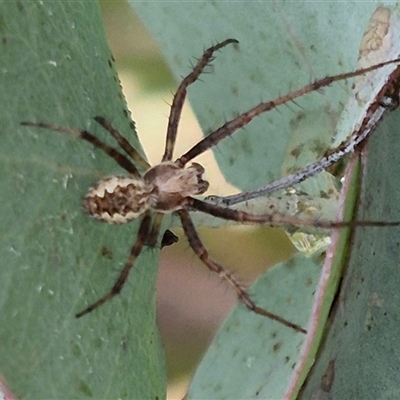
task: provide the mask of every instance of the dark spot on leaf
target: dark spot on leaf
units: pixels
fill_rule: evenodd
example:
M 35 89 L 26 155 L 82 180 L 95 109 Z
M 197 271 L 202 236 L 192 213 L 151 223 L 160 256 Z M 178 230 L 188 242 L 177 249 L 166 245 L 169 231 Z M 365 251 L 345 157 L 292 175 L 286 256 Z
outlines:
M 330 392 L 331 389 L 334 381 L 335 375 L 335 360 L 331 360 L 328 365 L 324 374 L 323 375 L 321 379 L 321 389 L 326 392 Z
M 113 258 L 113 254 L 112 251 L 105 246 L 102 246 L 101 251 L 101 255 L 106 258 L 110 260 L 114 259 Z
M 308 287 L 312 285 L 313 283 L 313 281 L 311 277 L 308 277 L 305 282 L 305 286 Z
M 314 153 L 323 155 L 325 152 L 326 147 L 324 143 L 319 140 L 313 140 L 309 145 L 311 149 Z
M 276 352 L 281 348 L 282 344 L 282 342 L 278 342 L 274 344 L 273 347 L 273 351 Z
M 123 352 L 127 353 L 128 351 L 128 345 L 127 338 L 125 337 L 123 337 L 121 341 L 121 347 L 123 351 Z
M 321 197 L 323 199 L 329 199 L 331 196 L 327 193 L 324 191 L 320 191 L 320 196 L 318 197 Z M 332 195 L 332 192 L 331 193 Z
M 89 397 L 93 397 L 93 394 L 90 388 L 85 382 L 81 381 L 80 380 L 79 386 L 79 390 L 87 396 Z
M 75 344 L 72 347 L 72 354 L 76 357 L 80 357 L 82 354 L 81 348 Z
M 296 158 L 301 154 L 303 147 L 301 144 L 300 146 L 298 146 L 292 150 L 290 154 L 292 154 L 290 155 Z

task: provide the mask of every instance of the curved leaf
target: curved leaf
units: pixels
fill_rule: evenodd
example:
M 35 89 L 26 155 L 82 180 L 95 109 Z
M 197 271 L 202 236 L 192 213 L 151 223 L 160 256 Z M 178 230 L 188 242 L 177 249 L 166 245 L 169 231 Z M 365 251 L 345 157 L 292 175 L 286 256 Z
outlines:
M 155 277 L 158 263 L 157 252 L 147 251 L 140 257 L 122 294 L 92 314 L 77 320 L 75 314 L 110 289 L 135 240 L 137 225 L 111 226 L 94 221 L 82 212 L 81 200 L 89 186 L 105 175 L 123 172 L 114 161 L 88 143 L 68 135 L 41 129 L 22 127 L 20 121 L 42 121 L 89 130 L 105 141 L 114 144 L 92 119 L 99 114 L 110 120 L 130 141 L 136 148 L 140 148 L 129 118 L 102 27 L 102 20 L 97 2 L 42 2 L 2 2 L 0 6 L 1 23 L 0 118 L 1 205 L 0 215 L 2 228 L 0 281 L 2 285 L 0 296 L 1 317 L 0 340 L 0 372 L 8 388 L 19 398 L 163 398 L 165 394 L 165 377 L 163 356 L 155 322 Z
M 209 74 L 202 76 L 202 83 L 195 84 L 189 90 L 190 100 L 206 135 L 227 121 L 263 101 L 269 100 L 303 86 L 311 80 L 355 69 L 362 35 L 377 3 L 360 4 L 352 3 L 281 3 L 251 2 L 241 3 L 213 2 L 145 3 L 132 0 L 132 4 L 160 45 L 177 78 L 184 76 L 191 70 L 187 60 L 194 56 L 199 57 L 205 47 L 228 38 L 237 38 L 240 43 L 238 49 L 227 48 L 218 53 Z M 350 92 L 352 82 L 341 82 L 297 100 L 286 107 L 267 113 L 219 144 L 213 149 L 220 166 L 228 180 L 240 189 L 256 188 L 285 175 L 287 171 L 310 163 L 321 156 L 329 147 L 337 120 Z M 294 369 L 299 359 L 301 338 L 286 339 L 287 329 L 269 321 L 263 322 L 239 305 L 214 342 L 191 386 L 189 398 L 231 398 L 282 397 L 286 392 Z M 250 292 L 261 306 L 269 301 L 272 307 L 277 307 L 270 286 L 287 300 L 290 293 L 307 302 L 308 294 L 297 278 L 287 286 L 282 283 L 282 277 L 276 271 L 261 278 Z M 286 318 L 293 314 L 304 322 L 312 310 L 299 299 L 287 309 L 282 301 L 279 308 Z M 309 193 L 320 194 L 332 178 L 325 173 L 301 187 Z M 301 276 L 302 257 L 290 261 L 292 277 Z M 295 161 L 286 159 L 294 154 L 300 154 Z M 339 252 L 339 260 L 346 254 L 343 247 Z M 292 363 L 290 369 L 284 365 L 288 358 Z M 311 281 L 316 286 L 318 271 Z M 381 230 L 371 229 L 376 234 L 381 234 Z M 265 290 L 266 279 L 270 290 Z M 307 263 L 312 270 L 312 260 Z M 333 284 L 328 290 L 334 292 Z
M 331 316 L 332 323 L 329 330 L 322 350 L 305 387 L 302 398 L 328 396 L 333 399 L 349 398 L 378 399 L 398 397 L 399 377 L 397 372 L 399 355 L 398 345 L 400 333 L 399 296 L 398 283 L 399 247 L 398 239 L 400 232 L 399 227 L 377 229 L 358 229 L 354 232 L 350 256 L 335 309 Z M 399 175 L 400 155 L 398 132 L 400 120 L 398 110 L 382 122 L 368 144 L 368 149 L 357 218 L 361 220 L 383 220 L 400 221 L 400 211 L 397 194 L 400 190 L 395 177 Z

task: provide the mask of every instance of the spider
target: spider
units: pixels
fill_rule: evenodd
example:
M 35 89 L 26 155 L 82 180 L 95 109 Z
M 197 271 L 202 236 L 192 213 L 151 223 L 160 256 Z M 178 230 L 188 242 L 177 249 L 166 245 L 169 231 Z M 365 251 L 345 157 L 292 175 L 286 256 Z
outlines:
M 236 39 L 228 39 L 207 49 L 192 70 L 181 82 L 174 96 L 170 111 L 166 138 L 165 151 L 161 162 L 152 167 L 132 146 L 104 117 L 97 116 L 93 119 L 104 128 L 116 141 L 125 154 L 103 142 L 87 131 L 41 122 L 21 122 L 23 126 L 37 127 L 67 133 L 87 141 L 110 156 L 124 169 L 128 172 L 128 176 L 113 176 L 101 180 L 89 190 L 83 202 L 83 206 L 89 215 L 101 221 L 116 224 L 126 223 L 141 218 L 137 238 L 131 249 L 129 257 L 110 291 L 75 316 L 79 318 L 93 311 L 119 294 L 124 286 L 135 261 L 145 246 L 155 247 L 164 213 L 174 213 L 179 217 L 185 234 L 193 251 L 208 268 L 230 283 L 236 291 L 239 298 L 247 308 L 255 313 L 272 319 L 299 332 L 307 333 L 302 327 L 256 305 L 244 289 L 235 278 L 210 256 L 203 245 L 190 216 L 189 211 L 198 211 L 210 214 L 218 218 L 245 223 L 280 225 L 299 225 L 326 228 L 336 228 L 358 225 L 389 225 L 392 223 L 360 221 L 355 222 L 300 220 L 294 217 L 275 214 L 256 215 L 212 204 L 194 197 L 207 191 L 209 184 L 203 177 L 205 170 L 200 164 L 194 162 L 187 167 L 189 161 L 214 146 L 262 113 L 336 81 L 353 77 L 381 67 L 389 62 L 353 72 L 324 78 L 276 100 L 262 103 L 228 122 L 204 138 L 183 155 L 172 161 L 178 126 L 188 87 L 197 80 L 205 67 L 211 63 L 215 52 L 230 44 L 238 44 Z M 137 167 L 145 171 L 142 177 Z M 166 239 L 167 244 L 172 241 Z

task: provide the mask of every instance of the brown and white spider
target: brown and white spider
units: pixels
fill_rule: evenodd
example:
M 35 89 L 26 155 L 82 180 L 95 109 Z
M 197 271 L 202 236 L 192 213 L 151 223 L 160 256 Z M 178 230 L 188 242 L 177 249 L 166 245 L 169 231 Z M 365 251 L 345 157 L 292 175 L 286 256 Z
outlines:
M 207 49 L 197 63 L 190 74 L 185 77 L 179 86 L 171 106 L 167 132 L 165 150 L 161 163 L 152 167 L 106 119 L 98 116 L 94 118 L 117 141 L 119 146 L 127 155 L 101 141 L 87 131 L 41 122 L 21 122 L 25 126 L 38 127 L 71 134 L 89 142 L 106 153 L 128 172 L 129 176 L 114 176 L 103 179 L 90 189 L 84 200 L 83 206 L 88 213 L 98 220 L 116 224 L 120 224 L 141 218 L 138 234 L 129 256 L 118 278 L 108 293 L 76 315 L 78 318 L 94 310 L 120 293 L 136 260 L 144 246 L 155 247 L 164 213 L 175 213 L 179 218 L 189 243 L 195 253 L 206 266 L 231 284 L 246 307 L 257 314 L 268 317 L 298 331 L 305 333 L 303 328 L 279 316 L 257 306 L 233 276 L 209 256 L 199 237 L 189 214 L 190 209 L 210 214 L 216 217 L 244 223 L 279 225 L 299 225 L 326 228 L 334 228 L 352 225 L 389 225 L 381 222 L 338 222 L 302 220 L 293 217 L 275 214 L 256 215 L 208 203 L 193 196 L 205 193 L 210 185 L 203 178 L 204 169 L 200 164 L 194 163 L 187 167 L 189 161 L 214 146 L 262 113 L 336 81 L 353 77 L 381 67 L 388 63 L 382 63 L 369 68 L 349 73 L 328 77 L 310 84 L 297 91 L 269 102 L 262 103 L 228 122 L 207 136 L 175 161 L 172 161 L 178 126 L 188 86 L 195 82 L 204 69 L 213 59 L 213 53 L 229 44 L 239 43 L 234 39 L 228 39 Z M 142 177 L 134 163 L 146 172 Z M 152 212 L 156 213 L 153 219 Z

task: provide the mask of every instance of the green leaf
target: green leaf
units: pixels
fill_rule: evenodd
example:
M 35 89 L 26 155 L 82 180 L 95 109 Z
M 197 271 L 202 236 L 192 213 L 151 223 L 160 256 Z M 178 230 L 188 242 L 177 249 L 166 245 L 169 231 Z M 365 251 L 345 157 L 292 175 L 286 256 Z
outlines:
M 236 395 L 245 398 L 289 398 L 288 393 L 296 395 L 309 371 L 316 356 L 326 322 L 340 279 L 350 236 L 350 229 L 343 229 L 332 236 L 332 244 L 323 263 L 325 252 L 315 252 L 311 258 L 298 254 L 287 262 L 279 264 L 258 279 L 250 288 L 249 292 L 258 305 L 308 329 L 307 336 L 249 312 L 244 306 L 238 306 L 226 320 L 201 363 L 189 390 L 189 398 L 231 398 Z M 354 212 L 354 197 L 357 192 L 357 183 L 359 176 L 356 162 L 352 162 L 351 174 L 347 175 L 346 193 L 350 201 L 340 214 L 340 219 L 350 220 Z M 215 379 L 216 370 L 221 374 L 220 379 Z M 245 385 L 242 375 L 252 384 Z M 221 385 L 221 380 L 235 383 Z
M 276 322 L 252 313 L 241 304 L 229 316 L 200 364 L 189 390 L 188 398 L 205 398 L 222 399 L 239 398 L 248 399 L 257 397 L 274 399 L 282 398 L 282 393 L 288 384 L 302 346 L 306 338 L 305 335 L 288 328 L 283 329 Z M 314 289 L 318 281 L 320 270 L 318 257 L 315 262 L 299 253 L 289 263 L 277 265 L 252 286 L 250 293 L 257 304 L 275 312 L 295 323 L 306 327 L 314 295 Z M 296 285 L 299 290 L 294 293 L 290 291 Z M 261 297 L 260 293 L 265 293 L 269 295 Z M 299 310 L 299 302 L 303 307 Z
M 0 280 L 2 288 L 0 292 L 1 321 L 0 334 L 0 373 L 8 387 L 17 398 L 165 398 L 165 369 L 161 346 L 155 321 L 155 280 L 158 263 L 157 251 L 146 250 L 139 259 L 122 294 L 98 310 L 78 320 L 73 316 L 110 289 L 135 240 L 138 225 L 110 226 L 91 219 L 81 210 L 81 201 L 87 189 L 103 176 L 124 173 L 114 161 L 88 143 L 66 134 L 21 126 L 20 121 L 49 122 L 90 131 L 103 140 L 114 145 L 107 134 L 92 120 L 95 115 L 103 115 L 130 140 L 134 147 L 140 149 L 135 132 L 131 129 L 129 117 L 106 41 L 97 2 L 1 2 L 0 7 L 0 41 L 1 63 L 0 74 L 1 198 L 0 218 L 2 227 Z
M 231 4 L 224 2 L 181 2 L 177 4 L 169 2 L 135 2 L 130 2 L 159 44 L 178 82 L 191 70 L 190 62 L 199 57 L 206 47 L 229 38 L 239 39 L 239 47 L 227 47 L 216 54 L 216 58 L 201 79 L 188 89 L 189 98 L 205 134 L 209 133 L 230 119 L 264 101 L 271 100 L 323 77 L 353 70 L 356 66 L 360 41 L 368 21 L 376 5 L 370 2 L 362 7 L 355 4 L 321 3 L 316 6 L 309 3 L 268 3 L 255 1 Z M 343 81 L 303 97 L 288 105 L 267 113 L 255 119 L 243 129 L 218 144 L 214 150 L 218 162 L 227 180 L 242 190 L 260 186 L 284 176 L 294 165 L 287 160 L 293 151 L 301 153 L 297 161 L 305 165 L 319 158 L 329 147 L 340 112 L 347 99 L 352 83 Z M 305 186 L 307 192 L 319 192 L 329 178 L 324 174 Z M 357 23 L 349 23 L 349 15 L 357 15 Z
M 400 228 L 357 229 L 354 234 L 350 256 L 346 266 L 346 271 L 337 302 L 331 317 L 332 324 L 327 334 L 324 345 L 309 379 L 304 388 L 303 398 L 308 399 L 314 396 L 319 398 L 323 395 L 333 399 L 353 398 L 374 399 L 384 399 L 397 398 L 399 394 L 399 379 L 398 370 L 400 327 L 398 272 L 400 255 L 399 242 Z M 381 220 L 400 221 L 400 209 L 398 199 L 400 190 L 396 178 L 400 172 L 400 142 L 398 137 L 400 120 L 399 112 L 395 111 L 382 122 L 368 144 L 368 150 L 357 216 L 357 220 Z
M 178 81 L 190 71 L 189 58 L 200 56 L 205 47 L 228 38 L 238 39 L 240 43 L 238 49 L 232 47 L 221 50 L 200 83 L 194 84 L 189 90 L 189 98 L 205 134 L 214 130 L 227 121 L 263 101 L 270 100 L 308 84 L 312 80 L 355 69 L 362 36 L 369 20 L 378 3 L 344 3 L 326 2 L 320 3 L 250 2 L 139 2 L 132 0 L 132 4 L 158 42 Z M 329 147 L 336 123 L 350 93 L 352 82 L 341 82 L 297 100 L 286 107 L 267 113 L 216 146 L 213 150 L 226 179 L 242 190 L 258 187 L 286 175 L 288 170 L 309 164 L 320 157 Z M 300 363 L 302 338 L 300 334 L 288 334 L 288 329 L 272 321 L 263 321 L 239 305 L 221 330 L 211 347 L 192 383 L 188 398 L 283 398 L 284 394 L 302 384 L 292 373 Z M 281 273 L 275 271 L 261 278 L 250 291 L 257 304 L 268 305 L 269 310 L 289 319 L 295 315 L 299 323 L 305 323 L 311 312 L 310 291 L 315 292 L 319 274 L 312 261 L 299 256 L 281 267 Z M 343 232 L 338 250 L 334 269 L 336 276 L 326 289 L 331 301 L 335 291 L 343 258 L 346 254 L 347 233 Z M 326 190 L 332 178 L 326 173 L 302 185 L 303 190 L 316 194 Z M 317 340 L 302 372 L 302 380 L 313 361 L 318 344 Z M 392 228 L 364 229 L 374 235 L 392 235 Z M 303 284 L 301 267 L 310 272 L 311 289 Z M 330 306 L 325 303 L 320 322 L 323 326 Z M 284 281 L 282 277 L 287 269 L 290 264 L 290 278 Z M 294 153 L 302 155 L 295 160 L 288 160 Z M 322 332 L 320 327 L 316 338 L 320 339 Z M 381 216 L 377 220 L 393 219 Z M 354 203 L 354 192 L 349 206 Z M 291 306 L 285 307 L 288 299 Z M 290 369 L 284 364 L 290 362 Z

